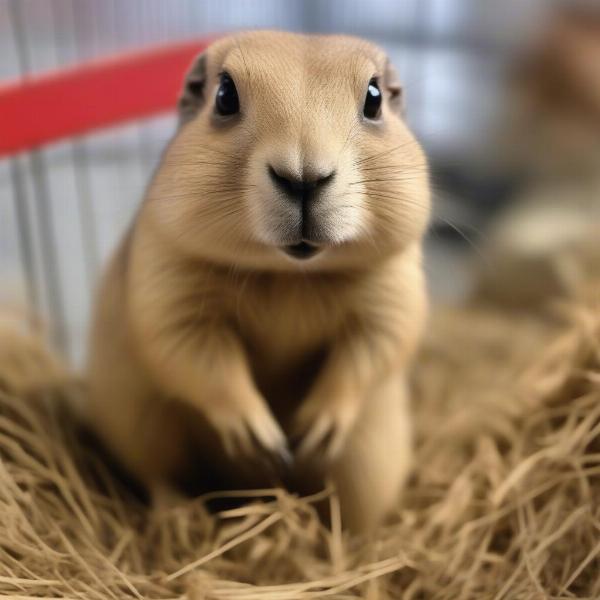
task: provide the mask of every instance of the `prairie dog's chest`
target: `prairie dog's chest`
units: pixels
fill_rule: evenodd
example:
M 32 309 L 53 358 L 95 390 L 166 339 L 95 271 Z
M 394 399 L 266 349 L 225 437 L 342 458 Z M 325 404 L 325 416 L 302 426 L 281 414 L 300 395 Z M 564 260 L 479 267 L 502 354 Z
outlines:
M 235 317 L 240 333 L 254 355 L 275 365 L 296 361 L 308 353 L 327 345 L 339 330 L 347 316 L 351 302 L 351 290 L 347 281 L 335 278 L 292 276 L 261 276 L 252 276 L 232 291 L 235 303 Z

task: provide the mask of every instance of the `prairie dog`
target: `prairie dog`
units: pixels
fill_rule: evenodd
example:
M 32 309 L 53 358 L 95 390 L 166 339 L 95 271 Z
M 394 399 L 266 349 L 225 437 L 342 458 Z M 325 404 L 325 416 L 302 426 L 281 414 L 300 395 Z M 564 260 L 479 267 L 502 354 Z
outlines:
M 529 50 L 517 60 L 509 85 L 507 109 L 499 124 L 502 133 L 498 137 L 496 147 L 503 148 L 501 165 L 520 173 L 522 184 L 505 211 L 492 223 L 484 249 L 488 264 L 481 267 L 475 291 L 476 297 L 519 307 L 535 308 L 561 297 L 577 296 L 590 280 L 600 274 L 600 109 L 600 79 L 595 72 L 600 64 L 600 5 L 575 3 L 557 7 Z
M 201 482 L 200 490 L 265 486 L 272 482 L 268 463 L 280 463 L 284 479 L 298 475 L 311 486 L 323 477 L 333 480 L 340 493 L 344 523 L 351 529 L 364 532 L 379 524 L 395 503 L 410 465 L 411 431 L 403 377 L 422 330 L 427 305 L 421 262 L 421 240 L 430 213 L 426 157 L 402 118 L 401 87 L 383 51 L 365 41 L 343 36 L 325 37 L 276 32 L 250 32 L 220 39 L 198 58 L 189 71 L 179 105 L 180 127 L 164 154 L 137 215 L 103 278 L 94 320 L 88 373 L 92 393 L 87 417 L 119 460 L 152 490 L 196 472 Z

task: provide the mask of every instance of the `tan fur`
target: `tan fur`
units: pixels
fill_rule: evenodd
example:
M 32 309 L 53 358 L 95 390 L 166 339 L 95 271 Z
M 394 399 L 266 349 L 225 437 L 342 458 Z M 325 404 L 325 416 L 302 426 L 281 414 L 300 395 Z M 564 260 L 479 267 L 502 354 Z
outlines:
M 419 248 L 429 209 L 426 159 L 398 113 L 397 82 L 381 50 L 364 41 L 345 37 L 316 37 L 274 32 L 253 32 L 226 38 L 215 43 L 191 70 L 188 79 L 201 78 L 203 99 L 194 113 L 184 92 L 181 127 L 165 153 L 134 224 L 109 267 L 101 287 L 91 343 L 89 418 L 114 453 L 152 489 L 194 467 L 213 486 L 241 487 L 271 484 L 274 478 L 254 459 L 271 455 L 285 457 L 291 438 L 300 438 L 295 465 L 284 469 L 284 481 L 300 475 L 305 486 L 317 487 L 322 477 L 332 477 L 340 491 L 345 524 L 363 531 L 376 526 L 394 504 L 410 464 L 410 426 L 403 387 L 404 374 L 422 330 L 426 304 Z M 314 237 L 324 249 L 306 262 L 288 257 L 279 247 L 297 242 L 286 203 L 267 176 L 267 164 L 305 175 L 335 169 L 335 177 L 310 206 Z M 233 77 L 239 94 L 241 114 L 221 123 L 213 111 L 219 72 L 225 70 Z M 363 120 L 362 109 L 368 81 L 378 75 L 384 95 L 383 117 L 378 123 Z
M 26 396 L 52 392 L 57 389 L 65 389 L 75 382 L 65 365 L 59 360 L 47 342 L 47 336 L 42 323 L 29 314 L 11 307 L 1 306 L 0 311 L 0 392 L 7 392 L 16 396 Z

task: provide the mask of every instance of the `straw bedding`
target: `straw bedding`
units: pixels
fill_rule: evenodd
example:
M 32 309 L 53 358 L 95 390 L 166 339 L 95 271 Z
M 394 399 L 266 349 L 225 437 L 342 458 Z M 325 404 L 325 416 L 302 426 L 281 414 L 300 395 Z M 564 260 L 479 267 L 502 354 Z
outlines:
M 199 499 L 163 511 L 149 508 L 115 477 L 79 430 L 65 400 L 80 393 L 51 356 L 25 334 L 0 332 L 0 523 L 0 595 L 15 598 L 165 598 L 216 599 L 401 598 L 405 599 L 528 598 L 600 598 L 600 297 L 596 291 L 562 307 L 518 313 L 483 305 L 436 312 L 414 376 L 417 452 L 416 471 L 393 519 L 371 539 L 347 539 L 335 517 L 329 530 L 318 523 L 313 506 L 316 498 L 296 499 L 278 490 L 262 492 L 271 499 L 210 516 Z M 324 492 L 336 516 L 337 498 L 330 490 Z M 46 382 L 31 394 L 32 382 Z

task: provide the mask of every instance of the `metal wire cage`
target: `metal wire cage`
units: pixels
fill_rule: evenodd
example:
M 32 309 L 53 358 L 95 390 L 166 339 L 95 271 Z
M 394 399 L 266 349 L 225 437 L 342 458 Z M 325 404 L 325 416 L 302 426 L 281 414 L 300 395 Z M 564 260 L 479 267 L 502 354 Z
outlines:
M 242 27 L 352 33 L 368 37 L 384 45 L 399 68 L 408 89 L 408 117 L 435 161 L 449 151 L 455 156 L 477 135 L 476 119 L 485 120 L 480 107 L 491 109 L 500 51 L 507 43 L 493 5 L 472 0 L 393 0 L 365 3 L 355 0 L 260 0 L 256 2 L 165 0 L 0 0 L 0 303 L 27 304 L 51 326 L 53 341 L 76 362 L 82 358 L 91 295 L 98 271 L 132 215 L 158 157 L 173 130 L 174 90 L 192 53 L 201 47 L 203 35 Z M 117 80 L 103 79 L 102 66 L 139 65 L 146 60 L 149 106 L 139 102 L 123 114 L 101 117 L 107 105 L 123 105 L 125 92 Z M 156 66 L 166 54 L 177 57 L 160 72 Z M 72 125 L 83 106 L 88 112 L 78 127 Z M 113 55 L 121 56 L 97 64 L 94 60 Z M 72 86 L 53 87 L 57 79 Z

